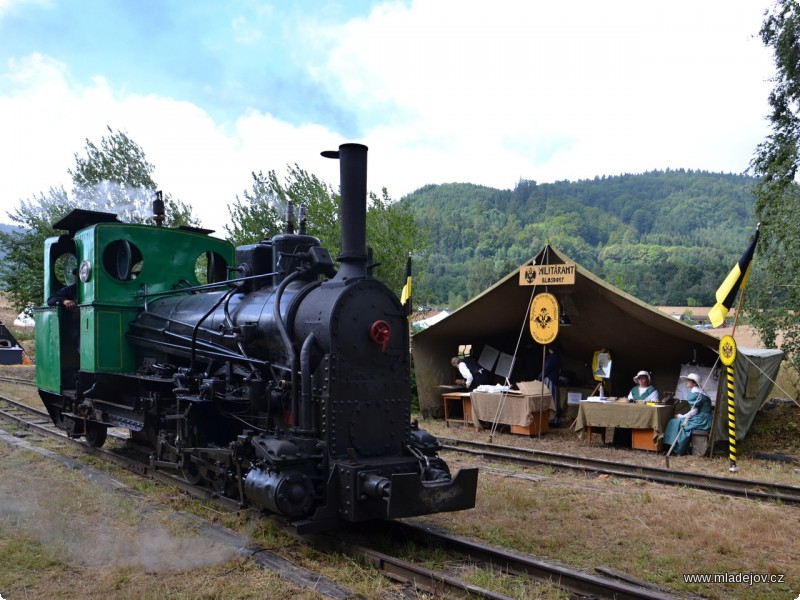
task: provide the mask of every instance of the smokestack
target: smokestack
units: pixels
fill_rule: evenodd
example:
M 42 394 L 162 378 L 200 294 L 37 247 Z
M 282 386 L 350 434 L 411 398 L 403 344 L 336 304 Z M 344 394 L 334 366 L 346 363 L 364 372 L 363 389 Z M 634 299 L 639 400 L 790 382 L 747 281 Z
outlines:
M 337 274 L 337 278 L 367 277 L 366 226 L 367 178 L 367 146 L 353 143 L 339 145 L 339 151 L 325 151 L 321 155 L 328 158 L 338 158 L 340 162 L 341 210 L 341 252 L 337 258 L 342 265 Z

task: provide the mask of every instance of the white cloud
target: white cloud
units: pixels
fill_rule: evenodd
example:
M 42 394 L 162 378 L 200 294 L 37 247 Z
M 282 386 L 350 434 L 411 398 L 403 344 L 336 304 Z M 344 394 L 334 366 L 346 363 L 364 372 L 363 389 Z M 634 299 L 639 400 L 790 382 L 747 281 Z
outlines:
M 156 167 L 155 177 L 164 190 L 193 205 L 205 226 L 219 230 L 228 217 L 227 205 L 250 184 L 250 171 L 278 169 L 294 163 L 338 187 L 338 163 L 320 157 L 319 152 L 353 140 L 370 145 L 369 187 L 376 192 L 385 185 L 395 199 L 428 183 L 462 181 L 509 189 L 521 178 L 543 182 L 677 167 L 736 172 L 745 171 L 756 145 L 765 135 L 770 54 L 755 37 L 765 6 L 751 0 L 647 3 L 632 0 L 604 3 L 579 0 L 566 4 L 497 0 L 490 4 L 444 0 L 381 4 L 369 16 L 332 29 L 305 22 L 292 51 L 307 56 L 309 71 L 341 104 L 355 108 L 367 124 L 362 138 L 350 140 L 321 123 L 291 124 L 254 109 L 225 124 L 215 122 L 203 108 L 181 99 L 118 92 L 99 76 L 87 84 L 73 81 L 69 66 L 39 54 L 11 60 L 0 74 L 0 130 L 9 133 L 0 144 L 0 162 L 11 176 L 0 181 L 3 208 L 62 182 L 69 189 L 68 171 L 87 138 L 97 142 L 108 127 L 128 132 Z
M 501 187 L 513 186 L 518 176 L 546 181 L 672 167 L 744 171 L 756 144 L 764 137 L 770 54 L 755 37 L 765 5 L 751 2 L 599 2 L 544 3 L 498 0 L 490 4 L 419 0 L 409 5 L 389 4 L 341 29 L 316 32 L 321 47 L 331 47 L 323 63 L 309 68 L 334 94 L 343 95 L 368 115 L 386 109 L 386 128 L 370 133 L 397 151 L 426 147 L 405 171 L 415 181 L 397 185 L 404 193 L 423 183 L 455 180 L 480 182 Z M 424 181 L 414 176 L 417 172 L 434 176 Z M 436 174 L 426 167 L 436 164 Z
M 40 54 L 10 63 L 6 79 L 12 83 L 13 93 L 0 97 L 0 128 L 17 141 L 13 144 L 0 143 L 0 163 L 13 175 L 0 183 L 4 207 L 10 208 L 18 202 L 59 185 L 71 190 L 71 180 L 66 170 L 75 166 L 74 153 L 82 154 L 86 138 L 96 143 L 108 133 L 106 127 L 127 131 L 131 138 L 144 149 L 147 158 L 156 168 L 154 177 L 163 190 L 192 205 L 205 226 L 219 230 L 229 217 L 227 206 L 250 185 L 252 171 L 282 170 L 288 164 L 296 162 L 311 172 L 317 172 L 309 161 L 328 162 L 319 157 L 319 151 L 337 145 L 336 136 L 315 125 L 297 128 L 265 115 L 253 112 L 242 116 L 230 131 L 215 123 L 206 112 L 193 104 L 162 97 L 116 94 L 102 78 L 96 78 L 90 86 L 79 86 L 69 82 L 69 72 L 66 66 Z M 329 169 L 332 183 L 338 181 L 338 173 Z M 326 137 L 331 141 L 324 147 L 318 147 Z

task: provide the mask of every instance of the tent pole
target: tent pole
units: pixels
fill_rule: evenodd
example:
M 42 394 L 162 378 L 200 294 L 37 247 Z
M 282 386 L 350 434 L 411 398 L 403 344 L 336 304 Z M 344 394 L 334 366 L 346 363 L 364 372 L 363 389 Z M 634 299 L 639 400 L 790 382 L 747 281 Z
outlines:
M 718 386 L 717 395 L 714 407 L 714 413 L 712 421 L 712 427 L 709 433 L 709 441 L 707 451 L 709 458 L 713 458 L 715 438 L 715 432 L 718 421 L 719 415 L 718 407 L 720 402 L 720 389 Z M 739 297 L 731 335 L 735 339 L 735 333 L 741 311 L 742 304 L 746 289 L 742 289 Z
M 718 409 L 720 402 L 720 398 L 721 394 L 719 384 L 717 387 L 717 392 L 713 410 L 712 426 L 709 435 L 707 452 L 709 458 L 713 458 L 713 450 L 715 439 L 715 431 L 718 421 L 719 413 Z M 711 373 L 713 373 L 719 361 L 719 355 L 711 368 Z
M 716 400 L 715 398 L 714 410 L 711 429 L 709 433 L 709 438 L 707 452 L 709 458 L 713 458 L 715 438 L 715 432 L 718 422 L 719 416 L 719 412 L 718 408 L 720 403 L 721 389 L 718 384 Z
M 538 436 L 540 440 L 541 438 L 543 414 L 543 396 L 544 396 L 543 392 L 545 384 L 545 376 L 544 374 L 546 358 L 546 346 L 542 345 L 542 349 L 541 368 L 540 373 L 542 385 L 540 388 L 539 409 L 538 414 L 539 419 L 538 428 Z
M 516 344 L 509 374 L 505 379 L 509 389 L 511 386 L 510 381 L 511 371 L 513 371 L 519 351 L 523 334 L 529 318 L 530 310 L 536 290 L 537 286 L 535 285 L 532 287 L 528 305 Z M 505 399 L 508 394 L 504 393 L 495 416 L 490 432 L 489 443 L 493 443 L 496 430 L 499 423 L 499 418 Z

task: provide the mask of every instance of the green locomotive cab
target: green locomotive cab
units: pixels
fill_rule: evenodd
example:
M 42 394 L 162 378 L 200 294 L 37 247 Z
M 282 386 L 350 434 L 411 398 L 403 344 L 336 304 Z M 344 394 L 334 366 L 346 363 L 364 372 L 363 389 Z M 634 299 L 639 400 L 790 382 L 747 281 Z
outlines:
M 137 368 L 135 351 L 126 338 L 128 325 L 146 305 L 148 296 L 166 292 L 180 293 L 181 289 L 226 280 L 234 259 L 234 247 L 226 241 L 209 236 L 210 230 L 188 227 L 170 228 L 120 222 L 115 214 L 76 209 L 54 224 L 54 228 L 68 233 L 45 240 L 43 305 L 35 309 L 36 328 L 37 384 L 41 396 L 53 419 L 73 437 L 86 436 L 90 443 L 105 440 L 105 428 L 116 423 L 106 422 L 102 409 L 81 414 L 80 407 L 83 393 L 105 374 L 134 375 Z M 48 305 L 49 301 L 68 285 L 74 285 L 73 292 L 76 305 L 71 310 L 61 304 Z

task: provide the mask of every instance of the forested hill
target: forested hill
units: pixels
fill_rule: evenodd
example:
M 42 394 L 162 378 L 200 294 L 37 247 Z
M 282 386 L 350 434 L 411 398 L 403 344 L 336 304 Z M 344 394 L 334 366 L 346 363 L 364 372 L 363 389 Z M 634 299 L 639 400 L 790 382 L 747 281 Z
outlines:
M 715 291 L 743 252 L 755 230 L 752 188 L 756 180 L 749 176 L 680 170 L 670 170 L 547 184 L 521 180 L 514 190 L 500 190 L 469 184 L 428 185 L 403 198 L 421 226 L 429 228 L 432 242 L 430 263 L 415 266 L 415 301 L 437 306 L 456 307 L 537 254 L 548 243 L 600 277 L 653 305 L 712 305 Z

